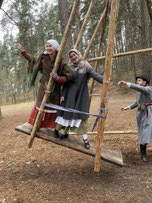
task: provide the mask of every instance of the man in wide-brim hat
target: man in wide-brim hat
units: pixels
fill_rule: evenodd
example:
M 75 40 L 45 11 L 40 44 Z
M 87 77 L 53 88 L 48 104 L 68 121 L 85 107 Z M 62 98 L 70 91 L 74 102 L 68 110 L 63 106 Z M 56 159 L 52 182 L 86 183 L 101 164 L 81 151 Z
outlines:
M 149 80 L 147 76 L 143 75 L 140 76 L 136 77 L 136 84 L 131 83 L 123 81 L 121 81 L 117 84 L 120 86 L 128 86 L 128 87 L 137 91 L 136 96 L 136 101 L 132 104 L 129 106 L 120 108 L 123 110 L 133 109 L 137 107 L 138 107 L 137 114 L 137 119 L 138 137 L 138 141 L 140 145 L 141 159 L 145 162 L 147 162 L 146 151 L 146 145 L 152 141 L 152 87 L 147 85 L 149 84 Z

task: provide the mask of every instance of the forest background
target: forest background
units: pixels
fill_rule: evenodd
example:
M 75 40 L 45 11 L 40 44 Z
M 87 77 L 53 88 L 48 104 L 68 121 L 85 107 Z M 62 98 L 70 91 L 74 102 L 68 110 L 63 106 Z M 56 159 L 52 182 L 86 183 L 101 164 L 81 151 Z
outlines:
M 0 105 L 16 103 L 26 101 L 31 101 L 35 99 L 38 87 L 38 79 L 32 92 L 29 92 L 27 88 L 27 63 L 15 47 L 16 43 L 20 42 L 31 55 L 37 56 L 44 51 L 45 42 L 49 39 L 55 39 L 60 43 L 62 39 L 62 36 L 72 8 L 73 0 L 55 0 L 51 1 L 29 0 L 23 1 L 25 0 L 1 0 L 1 10 L 3 14 L 0 20 L 1 31 L 0 46 Z M 152 47 L 152 27 L 145 0 L 121 0 L 117 24 L 114 53 L 118 53 Z M 151 53 L 147 53 L 145 54 L 141 54 L 129 56 L 121 57 L 113 59 L 112 72 L 112 80 L 114 85 L 121 79 L 134 82 L 136 75 L 143 73 L 147 74 L 149 78 L 152 78 L 152 71 L 151 67 L 152 61 Z M 106 0 L 96 0 L 88 23 L 85 32 L 81 41 L 79 49 L 84 53 L 106 4 Z M 81 0 L 79 9 L 76 16 L 65 50 L 64 55 L 65 60 L 67 61 L 67 53 L 73 46 L 76 40 L 87 11 L 91 1 Z M 102 26 L 90 50 L 88 58 L 96 57 L 99 44 L 102 28 Z M 104 38 L 102 46 L 101 56 L 106 55 L 108 28 L 109 26 L 109 18 L 110 12 L 109 10 L 106 26 Z M 100 61 L 98 69 L 98 73 L 102 74 L 104 70 L 104 61 Z M 94 63 L 91 63 L 93 68 Z

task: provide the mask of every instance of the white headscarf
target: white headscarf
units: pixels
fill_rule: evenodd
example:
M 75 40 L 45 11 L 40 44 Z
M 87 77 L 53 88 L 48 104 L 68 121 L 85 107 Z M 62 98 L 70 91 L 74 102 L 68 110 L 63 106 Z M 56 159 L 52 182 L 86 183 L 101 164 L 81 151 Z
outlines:
M 57 50 L 55 51 L 59 51 L 60 46 L 56 40 L 48 40 L 47 43 L 49 43 Z

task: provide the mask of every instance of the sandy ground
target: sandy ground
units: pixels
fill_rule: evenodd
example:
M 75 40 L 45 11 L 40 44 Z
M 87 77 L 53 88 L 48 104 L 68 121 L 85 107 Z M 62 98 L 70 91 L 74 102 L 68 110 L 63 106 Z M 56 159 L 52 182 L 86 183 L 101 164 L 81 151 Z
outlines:
M 103 161 L 101 163 L 101 171 L 98 173 L 94 173 L 94 158 L 48 142 L 35 138 L 34 144 L 32 148 L 28 149 L 27 145 L 29 140 L 28 136 L 14 130 L 15 127 L 27 121 L 32 107 L 33 103 L 26 103 L 22 104 L 1 107 L 4 119 L 0 121 L 0 136 L 1 140 L 0 145 L 0 203 L 59 203 L 63 202 L 68 203 L 78 202 L 83 203 L 124 203 L 129 202 L 148 203 L 152 203 L 152 145 L 149 143 L 147 153 L 149 162 L 145 164 L 140 159 L 139 148 L 137 140 L 137 135 L 129 134 L 131 135 L 105 135 L 103 145 L 122 152 L 124 161 L 124 167 L 119 167 Z M 134 101 L 135 97 L 134 92 L 121 94 L 114 90 L 109 96 L 108 107 L 109 111 L 105 126 L 105 131 L 126 130 L 136 130 L 136 110 L 124 112 L 120 112 L 120 107 L 124 105 L 128 105 Z M 98 113 L 99 108 L 100 98 L 94 95 L 91 108 L 91 113 Z M 89 132 L 96 118 L 90 117 L 88 130 Z M 95 141 L 96 137 L 90 135 L 88 139 Z M 81 140 L 83 136 L 79 136 Z

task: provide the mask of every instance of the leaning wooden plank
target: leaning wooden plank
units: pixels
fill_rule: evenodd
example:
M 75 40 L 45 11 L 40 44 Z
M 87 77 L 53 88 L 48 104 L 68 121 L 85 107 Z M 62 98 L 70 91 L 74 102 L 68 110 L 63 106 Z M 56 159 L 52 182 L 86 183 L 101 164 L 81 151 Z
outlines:
M 82 142 L 77 138 L 73 136 L 70 135 L 68 139 L 61 140 L 53 137 L 53 131 L 49 129 L 42 129 L 36 133 L 36 137 L 39 138 L 43 139 L 65 147 L 91 156 L 95 156 L 95 145 L 94 143 L 90 143 L 91 147 L 90 146 L 90 150 L 85 149 Z M 102 159 L 107 162 L 120 166 L 123 166 L 123 158 L 121 152 L 117 152 L 117 151 L 102 147 L 101 155 L 101 159 Z M 31 131 L 31 126 L 29 123 L 25 123 L 20 125 L 15 128 L 16 130 L 27 134 L 30 135 Z

